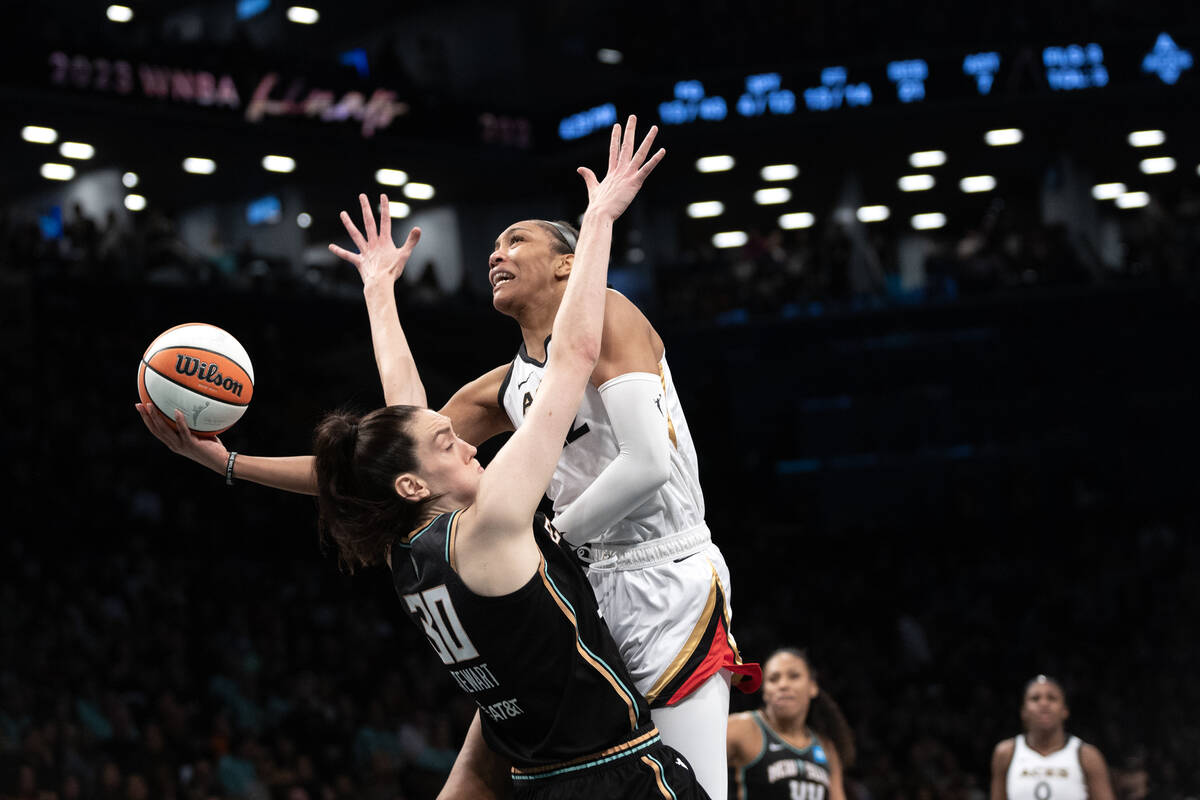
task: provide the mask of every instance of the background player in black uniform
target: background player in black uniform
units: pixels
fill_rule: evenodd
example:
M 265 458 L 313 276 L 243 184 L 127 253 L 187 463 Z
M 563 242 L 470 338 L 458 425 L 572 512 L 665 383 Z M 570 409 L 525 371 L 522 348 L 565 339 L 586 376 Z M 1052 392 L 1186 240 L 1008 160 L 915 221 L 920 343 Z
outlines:
M 360 416 L 332 413 L 318 427 L 314 443 L 321 524 L 350 568 L 388 562 L 407 613 L 422 629 L 454 680 L 478 703 L 483 736 L 491 749 L 513 763 L 513 789 L 522 796 L 577 797 L 704 797 L 685 761 L 658 740 L 645 699 L 638 692 L 601 617 L 587 579 L 552 527 L 535 511 L 553 472 L 600 349 L 608 255 L 613 221 L 622 213 L 665 152 L 647 159 L 655 128 L 634 153 L 633 118 L 625 135 L 614 125 L 607 174 L 603 182 L 581 167 L 590 198 L 575 255 L 566 293 L 554 325 L 555 354 L 524 424 L 484 470 L 474 456 L 477 449 L 454 434 L 449 418 L 419 406 L 392 406 Z M 365 244 L 391 233 L 385 208 L 378 235 L 370 210 L 364 210 Z
M 821 690 L 804 650 L 784 648 L 774 652 L 764 664 L 763 709 L 731 715 L 729 719 L 727 745 L 731 779 L 730 798 L 793 800 L 845 800 L 843 766 L 853 764 L 855 751 L 852 731 L 836 702 Z

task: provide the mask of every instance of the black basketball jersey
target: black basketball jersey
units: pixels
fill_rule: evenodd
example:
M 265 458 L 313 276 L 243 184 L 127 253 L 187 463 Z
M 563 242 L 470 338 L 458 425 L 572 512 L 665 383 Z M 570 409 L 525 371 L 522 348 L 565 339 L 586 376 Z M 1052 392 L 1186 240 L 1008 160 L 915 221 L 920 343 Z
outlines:
M 731 771 L 733 780 L 729 796 L 738 800 L 827 800 L 830 785 L 829 759 L 814 733 L 810 730 L 811 744 L 803 749 L 796 748 L 787 742 L 770 727 L 758 710 L 753 715 L 763 735 L 763 747 L 756 759 L 746 766 Z
M 459 512 L 443 514 L 393 547 L 391 557 L 394 585 L 409 616 L 424 632 L 454 681 L 480 706 L 483 735 L 490 748 L 512 761 L 515 767 L 537 767 L 591 754 L 628 740 L 633 732 L 650 725 L 648 706 L 637 690 L 599 613 L 593 591 L 573 553 L 559 545 L 559 535 L 540 512 L 533 519 L 534 536 L 542 557 L 538 570 L 526 585 L 505 597 L 485 597 L 474 594 L 461 581 L 452 563 Z

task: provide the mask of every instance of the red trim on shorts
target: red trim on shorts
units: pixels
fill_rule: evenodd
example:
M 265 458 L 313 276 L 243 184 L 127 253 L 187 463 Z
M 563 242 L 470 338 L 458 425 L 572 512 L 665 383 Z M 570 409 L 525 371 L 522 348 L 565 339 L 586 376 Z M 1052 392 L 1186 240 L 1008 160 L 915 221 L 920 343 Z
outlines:
M 732 684 L 745 693 L 753 693 L 761 686 L 762 678 L 761 666 L 757 663 L 741 663 L 738 655 L 730 645 L 723 619 L 718 619 L 708 652 L 697 667 L 670 697 L 666 701 L 665 706 L 674 705 L 688 696 L 706 681 L 722 669 L 728 669 L 733 675 Z

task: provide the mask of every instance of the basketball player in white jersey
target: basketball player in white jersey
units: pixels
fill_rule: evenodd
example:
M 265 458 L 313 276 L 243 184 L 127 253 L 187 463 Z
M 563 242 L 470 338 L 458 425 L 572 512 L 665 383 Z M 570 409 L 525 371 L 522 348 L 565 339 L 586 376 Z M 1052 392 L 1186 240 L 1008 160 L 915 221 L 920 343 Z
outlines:
M 1066 733 L 1065 726 L 1069 711 L 1061 685 L 1056 680 L 1039 674 L 1027 684 L 1020 713 L 1025 733 L 998 743 L 993 753 L 990 800 L 1113 800 L 1114 794 L 1105 759 L 1096 747 Z
M 743 664 L 730 632 L 729 571 L 705 524 L 695 451 L 667 362 L 663 342 L 644 315 L 626 298 L 612 290 L 607 293 L 601 355 L 547 492 L 555 506 L 554 525 L 590 564 L 588 573 L 602 613 L 665 742 L 685 755 L 713 800 L 727 797 L 726 736 L 730 681 L 736 676 L 743 690 L 755 692 L 761 679 L 757 664 Z M 475 445 L 520 426 L 552 353 L 550 333 L 571 268 L 577 232 L 565 223 L 526 219 L 510 226 L 499 235 L 488 263 L 494 307 L 519 322 L 523 341 L 516 357 L 463 387 L 440 409 L 463 439 Z M 399 321 L 394 286 L 421 234 L 415 228 L 399 249 L 388 235 L 378 235 L 370 202 L 360 194 L 365 237 L 344 211 L 341 218 L 359 253 L 331 245 L 331 251 L 356 266 L 363 281 L 376 360 L 387 404 L 428 406 L 426 395 Z M 165 440 L 172 449 L 228 477 L 315 495 L 311 457 L 269 458 L 230 454 L 219 442 L 195 440 L 183 443 Z M 461 796 L 482 796 L 479 781 L 497 778 L 492 759 L 476 759 L 482 743 L 468 738 L 445 791 L 448 796 L 464 785 Z M 380 227 L 390 223 L 383 206 Z M 155 420 L 143 410 L 147 426 Z

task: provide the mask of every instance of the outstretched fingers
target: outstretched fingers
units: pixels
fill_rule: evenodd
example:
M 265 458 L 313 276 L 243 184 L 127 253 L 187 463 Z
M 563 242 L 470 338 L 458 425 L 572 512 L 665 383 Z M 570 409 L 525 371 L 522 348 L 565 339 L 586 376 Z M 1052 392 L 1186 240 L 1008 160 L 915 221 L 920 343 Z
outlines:
M 386 193 L 381 193 L 379 206 L 380 212 L 379 233 L 380 237 L 385 239 L 391 243 L 391 226 L 390 203 L 389 199 Z
M 590 197 L 595 188 L 599 185 L 599 181 L 593 171 L 587 167 L 582 166 L 577 168 L 577 173 L 584 179 L 586 187 Z
M 353 222 L 347 211 L 341 211 L 339 217 L 348 234 L 355 245 L 359 249 L 360 253 L 366 249 L 366 241 L 361 233 Z
M 374 217 L 374 213 L 370 206 L 369 201 L 365 193 L 360 193 L 359 197 L 363 218 L 363 223 L 367 241 L 369 242 L 375 238 L 377 234 L 376 225 Z
M 655 168 L 662 160 L 665 156 L 666 152 L 664 148 L 660 148 L 636 173 L 637 179 L 642 182 Z
M 610 137 L 608 168 L 609 173 L 613 172 L 616 168 L 619 160 L 619 155 L 621 144 L 622 131 L 620 123 L 614 123 Z
M 632 159 L 632 163 L 636 166 L 641 164 L 645 161 L 658 132 L 657 126 L 652 126 Z
M 332 243 L 328 245 L 329 250 L 336 256 L 350 263 L 357 265 L 361 259 L 361 255 L 347 251 L 339 246 Z
M 406 259 L 420 240 L 422 232 L 419 227 L 414 227 L 409 233 L 401 249 Z
M 622 142 L 620 155 L 622 163 L 628 163 L 632 158 L 636 136 L 636 125 L 637 119 L 635 115 L 630 115 L 627 121 Z

